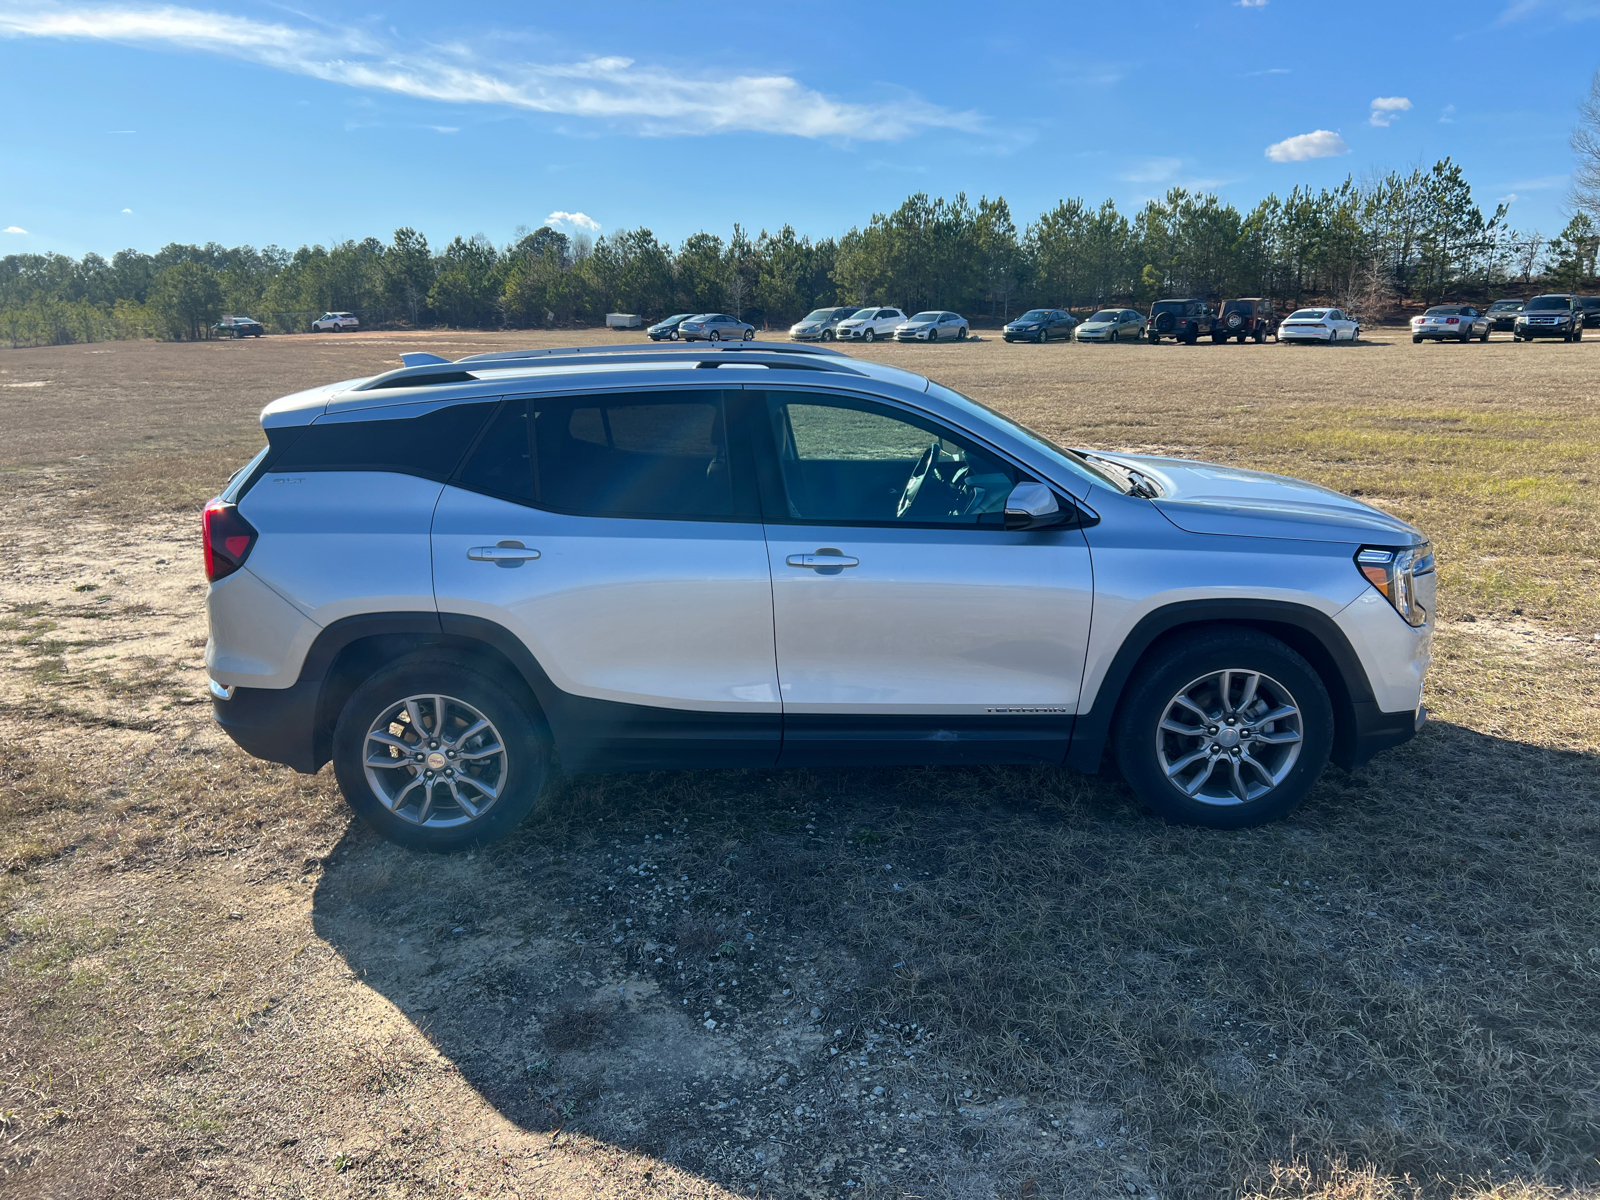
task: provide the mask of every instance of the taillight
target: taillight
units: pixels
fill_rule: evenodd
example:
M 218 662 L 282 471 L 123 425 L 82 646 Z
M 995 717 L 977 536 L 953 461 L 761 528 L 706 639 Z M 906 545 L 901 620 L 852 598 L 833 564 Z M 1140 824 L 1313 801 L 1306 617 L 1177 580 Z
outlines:
M 202 519 L 204 564 L 207 581 L 216 582 L 243 566 L 259 534 L 239 513 L 235 505 L 215 498 L 204 509 Z
M 1450 317 L 1446 319 L 1446 324 L 1459 324 L 1459 318 L 1455 317 Z

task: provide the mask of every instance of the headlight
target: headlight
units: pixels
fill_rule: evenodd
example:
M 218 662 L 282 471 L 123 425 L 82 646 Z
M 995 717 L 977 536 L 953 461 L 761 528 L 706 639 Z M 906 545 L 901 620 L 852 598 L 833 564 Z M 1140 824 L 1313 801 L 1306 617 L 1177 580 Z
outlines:
M 1400 615 L 1412 626 L 1422 626 L 1427 618 L 1427 613 L 1416 600 L 1415 581 L 1418 576 L 1434 572 L 1434 558 L 1429 543 L 1402 550 L 1383 548 L 1364 548 L 1358 552 L 1355 561 L 1363 576 L 1390 601 Z

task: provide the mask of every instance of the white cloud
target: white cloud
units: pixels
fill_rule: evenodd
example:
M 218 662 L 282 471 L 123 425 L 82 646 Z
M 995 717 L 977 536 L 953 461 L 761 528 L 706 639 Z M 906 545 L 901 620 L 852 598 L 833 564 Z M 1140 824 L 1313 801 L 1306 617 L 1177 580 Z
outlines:
M 549 214 L 545 220 L 545 224 L 552 226 L 567 225 L 592 233 L 598 232 L 602 228 L 601 224 L 582 212 L 568 212 L 559 210 Z
M 1292 73 L 1290 68 L 1269 68 L 1265 69 L 1243 73 L 1240 77 L 1249 78 L 1267 75 L 1286 75 Z
M 1556 174 L 1517 181 L 1510 185 L 1511 190 L 1519 193 L 1524 192 L 1548 190 L 1565 187 L 1569 181 L 1570 176 L 1566 174 Z
M 121 210 L 121 213 L 126 214 L 131 214 L 132 212 L 131 208 L 126 208 L 126 207 Z
M 1182 159 L 1167 157 L 1154 157 L 1141 160 L 1119 177 L 1124 181 L 1140 183 L 1160 183 L 1168 181 L 1174 177 L 1182 165 Z
M 977 113 L 954 111 L 910 96 L 883 105 L 836 101 L 783 74 L 688 75 L 612 56 L 562 63 L 514 62 L 491 65 L 460 44 L 407 50 L 359 29 L 311 27 L 265 22 L 191 7 L 83 6 L 26 8 L 0 12 L 0 37 L 92 40 L 224 55 L 366 91 L 386 92 L 454 104 L 481 104 L 528 111 L 624 122 L 645 135 L 696 134 L 748 131 L 805 137 L 895 140 L 929 129 L 978 130 L 982 123 Z
M 1439 118 L 1439 123 L 1454 123 L 1457 107 L 1453 104 L 1449 104 L 1444 107 Z
M 1292 162 L 1338 156 L 1349 153 L 1350 147 L 1338 133 L 1325 130 L 1317 130 L 1310 133 L 1294 136 L 1269 146 L 1264 153 L 1274 162 Z
M 1405 97 L 1378 97 L 1371 100 L 1369 124 L 1379 127 L 1387 127 L 1402 113 L 1410 110 L 1413 106 L 1411 101 Z
M 1236 6 L 1240 7 L 1249 8 L 1264 7 L 1268 4 L 1269 0 L 1236 0 Z
M 429 125 L 428 128 L 442 134 L 454 134 L 459 132 L 459 127 L 439 125 Z
M 1518 194 L 1514 191 L 1497 199 L 1496 204 L 1511 204 L 1518 200 Z
M 18 226 L 13 225 L 5 228 L 3 233 L 12 234 L 27 234 L 26 230 Z

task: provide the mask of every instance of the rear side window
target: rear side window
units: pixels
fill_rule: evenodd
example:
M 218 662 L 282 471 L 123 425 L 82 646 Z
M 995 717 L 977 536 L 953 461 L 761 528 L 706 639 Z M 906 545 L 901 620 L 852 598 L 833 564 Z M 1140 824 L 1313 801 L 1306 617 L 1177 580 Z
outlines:
M 451 476 L 465 451 L 495 406 L 491 403 L 450 405 L 418 416 L 375 420 L 345 420 L 267 431 L 274 454 L 268 467 L 272 471 L 365 471 L 407 474 L 442 481 Z
M 736 484 L 747 491 L 754 482 L 738 479 L 729 452 L 725 406 L 721 391 L 699 391 L 509 401 L 502 407 L 457 477 L 462 486 L 558 511 L 588 516 L 723 520 L 736 517 Z M 753 511 L 753 499 L 738 508 Z

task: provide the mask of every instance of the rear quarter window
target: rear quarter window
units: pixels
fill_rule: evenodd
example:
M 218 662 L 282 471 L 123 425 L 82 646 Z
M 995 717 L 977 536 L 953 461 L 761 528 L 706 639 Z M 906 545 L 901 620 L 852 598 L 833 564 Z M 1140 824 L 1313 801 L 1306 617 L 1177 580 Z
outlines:
M 408 474 L 439 481 L 449 478 L 495 406 L 493 402 L 450 405 L 417 416 L 382 419 L 325 421 L 306 426 L 268 430 L 272 453 L 268 469 L 273 472 L 298 471 L 358 471 Z

